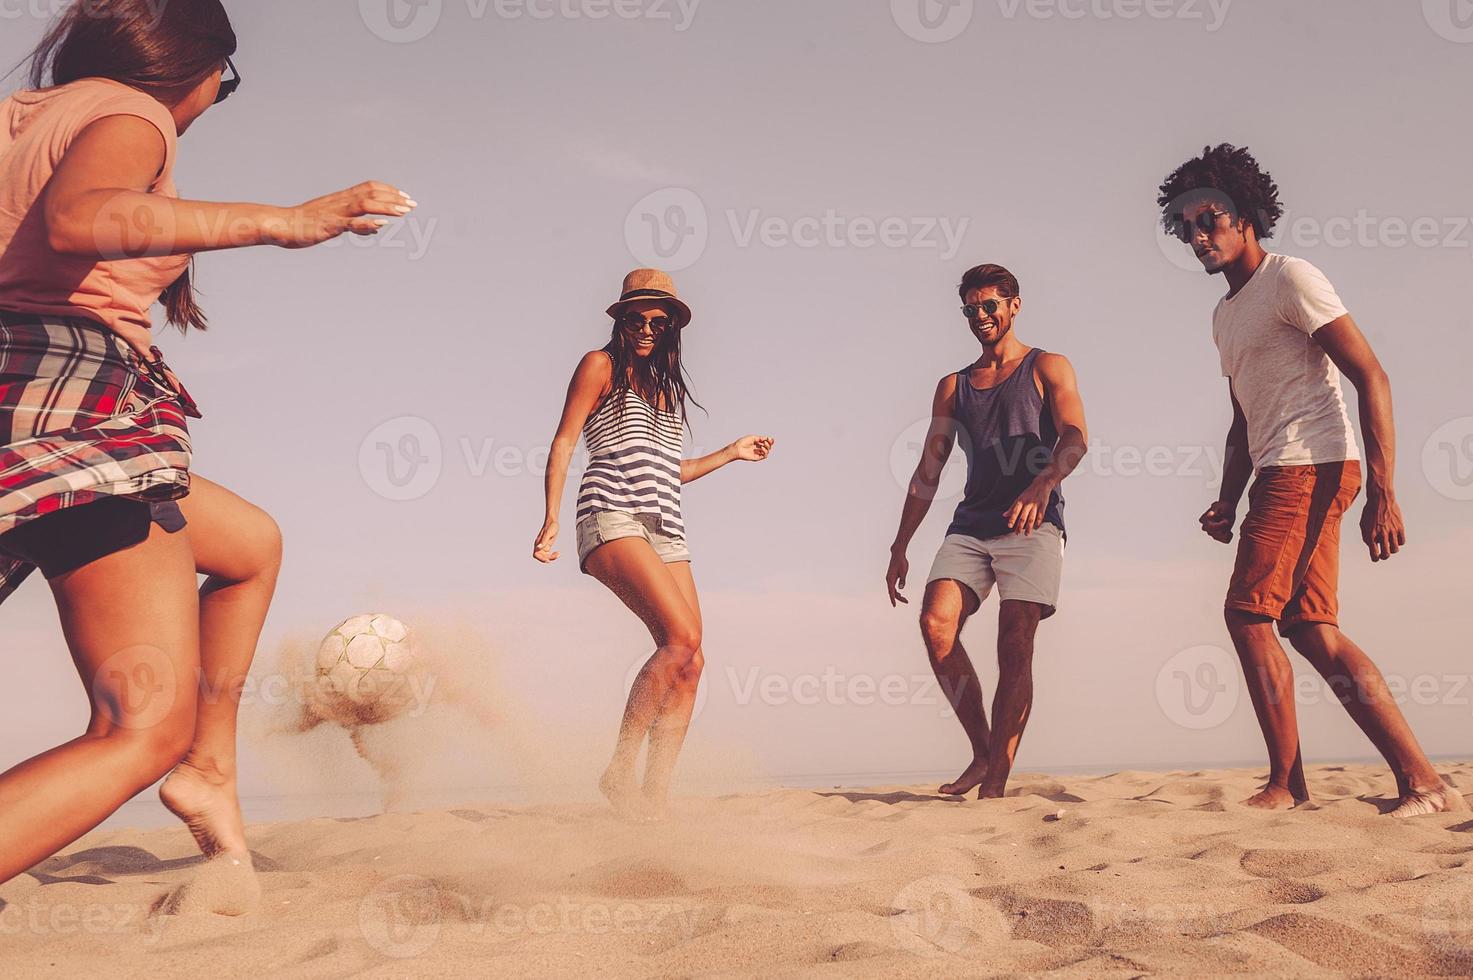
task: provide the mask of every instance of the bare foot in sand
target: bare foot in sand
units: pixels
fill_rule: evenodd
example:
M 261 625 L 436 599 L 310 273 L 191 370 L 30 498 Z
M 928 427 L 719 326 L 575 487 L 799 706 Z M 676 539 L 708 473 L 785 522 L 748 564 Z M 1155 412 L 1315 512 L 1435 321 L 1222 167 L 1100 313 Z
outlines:
M 189 827 L 202 853 L 211 859 L 225 854 L 244 856 L 249 864 L 249 854 L 234 781 L 218 773 L 205 772 L 186 761 L 174 769 L 161 786 L 159 793 L 162 804 Z
M 1261 792 L 1243 801 L 1242 805 L 1247 807 L 1265 810 L 1286 810 L 1308 801 L 1308 797 L 1298 798 L 1287 789 L 1274 786 L 1268 786 Z
M 599 789 L 621 818 L 637 822 L 651 822 L 651 817 L 649 807 L 632 773 L 618 773 L 611 767 L 605 771 L 599 782 Z
M 997 784 L 984 780 L 981 784 L 978 789 L 977 799 L 1001 799 L 1005 797 L 1006 793 L 1006 784 Z
M 1444 783 L 1441 790 L 1421 790 L 1413 789 L 1402 797 L 1397 807 L 1389 813 L 1389 816 L 1400 819 L 1433 814 L 1467 812 L 1469 808 L 1462 794 L 1449 784 Z
M 940 786 L 938 790 L 939 794 L 947 796 L 964 796 L 984 781 L 987 775 L 988 763 L 985 758 L 975 758 L 972 762 L 955 781 Z

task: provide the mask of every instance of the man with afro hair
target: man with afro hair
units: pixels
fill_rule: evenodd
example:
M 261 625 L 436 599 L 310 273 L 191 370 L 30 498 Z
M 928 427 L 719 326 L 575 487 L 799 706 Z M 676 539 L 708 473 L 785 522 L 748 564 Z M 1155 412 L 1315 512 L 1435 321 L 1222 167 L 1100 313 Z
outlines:
M 1373 563 L 1388 560 L 1407 542 L 1394 487 L 1395 438 L 1390 382 L 1371 347 L 1321 271 L 1302 259 L 1265 251 L 1262 245 L 1283 213 L 1276 185 L 1247 149 L 1222 143 L 1180 166 L 1162 183 L 1158 197 L 1164 228 L 1191 249 L 1209 275 L 1222 274 L 1229 289 L 1214 311 L 1213 332 L 1233 407 L 1220 498 L 1199 518 L 1203 531 L 1218 542 L 1231 543 L 1241 497 L 1256 472 L 1224 612 L 1271 759 L 1268 785 L 1245 804 L 1262 809 L 1286 809 L 1308 800 L 1295 713 L 1294 674 L 1273 626 L 1311 663 L 1389 764 L 1398 783 L 1399 800 L 1391 815 L 1401 817 L 1468 809 L 1461 795 L 1443 780 L 1424 754 L 1375 663 L 1337 627 L 1339 523 L 1362 488 L 1361 458 L 1342 392 L 1343 375 L 1356 389 L 1368 469 L 1360 531 Z

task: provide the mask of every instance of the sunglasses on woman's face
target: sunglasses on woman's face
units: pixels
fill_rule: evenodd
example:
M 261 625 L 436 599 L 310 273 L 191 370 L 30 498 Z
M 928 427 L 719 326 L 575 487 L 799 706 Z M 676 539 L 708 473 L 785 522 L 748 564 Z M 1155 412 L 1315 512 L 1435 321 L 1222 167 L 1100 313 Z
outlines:
M 1197 214 L 1193 220 L 1188 221 L 1184 215 L 1176 215 L 1175 230 L 1177 238 L 1184 243 L 1190 244 L 1198 230 L 1209 236 L 1217 229 L 1219 218 L 1232 216 L 1229 212 L 1219 209 L 1207 209 Z
M 625 315 L 620 321 L 621 327 L 631 333 L 639 333 L 646 325 L 658 336 L 666 331 L 672 324 L 672 319 L 665 315 L 657 315 L 648 319 L 639 314 L 630 313 Z
M 1000 300 L 994 299 L 989 299 L 977 304 L 969 304 L 960 308 L 968 320 L 977 320 L 980 314 L 984 313 L 989 317 L 994 316 L 1002 304 Z
M 232 77 L 228 78 L 222 78 L 217 96 L 214 104 L 218 105 L 226 100 L 238 90 L 242 81 L 240 74 L 234 65 L 232 59 L 226 58 L 226 68 Z

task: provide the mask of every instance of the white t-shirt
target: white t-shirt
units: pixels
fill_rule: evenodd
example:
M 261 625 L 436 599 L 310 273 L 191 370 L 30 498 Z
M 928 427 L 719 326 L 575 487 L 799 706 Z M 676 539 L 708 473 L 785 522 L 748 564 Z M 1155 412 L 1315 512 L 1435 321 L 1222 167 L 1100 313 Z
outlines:
M 1312 336 L 1317 330 L 1348 313 L 1328 280 L 1313 264 L 1298 258 L 1269 253 L 1251 278 L 1236 295 L 1222 298 L 1213 315 L 1213 336 L 1220 353 L 1222 370 L 1247 418 L 1250 454 L 1255 467 L 1306 465 L 1360 459 L 1342 389 L 1342 374 Z

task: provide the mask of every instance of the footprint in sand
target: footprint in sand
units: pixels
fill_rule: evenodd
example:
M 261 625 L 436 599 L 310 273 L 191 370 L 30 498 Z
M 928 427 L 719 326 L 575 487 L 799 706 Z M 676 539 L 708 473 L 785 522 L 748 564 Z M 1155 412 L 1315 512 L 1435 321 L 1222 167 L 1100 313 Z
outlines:
M 1244 871 L 1259 878 L 1288 879 L 1302 879 L 1324 874 L 1336 869 L 1337 863 L 1336 855 L 1328 852 L 1309 850 L 1277 849 L 1252 849 L 1243 853 L 1240 864 Z
M 155 904 L 151 912 L 157 915 L 190 915 L 209 914 L 236 916 L 247 914 L 258 906 L 261 896 L 260 883 L 248 858 L 221 857 L 204 863 L 195 875 L 164 895 Z

